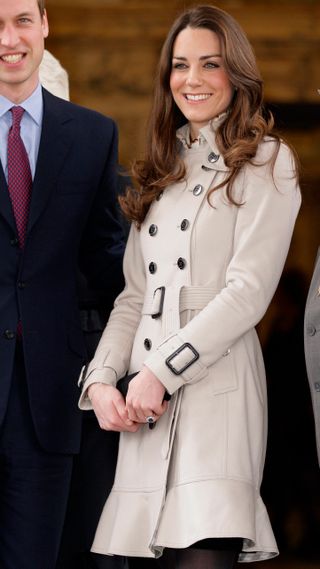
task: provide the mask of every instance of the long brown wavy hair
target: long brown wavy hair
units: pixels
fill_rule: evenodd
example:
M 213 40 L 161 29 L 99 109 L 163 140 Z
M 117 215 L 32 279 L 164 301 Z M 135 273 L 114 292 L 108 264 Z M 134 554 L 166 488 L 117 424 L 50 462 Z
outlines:
M 233 183 L 241 168 L 248 162 L 253 162 L 258 146 L 265 136 L 272 134 L 277 143 L 272 160 L 274 164 L 280 146 L 280 138 L 273 130 L 274 122 L 272 114 L 263 109 L 263 86 L 253 50 L 244 31 L 234 18 L 223 10 L 213 6 L 201 5 L 184 11 L 175 21 L 169 32 L 162 49 L 156 75 L 153 100 L 147 131 L 145 158 L 134 162 L 132 169 L 132 176 L 136 187 L 129 188 L 124 196 L 120 197 L 120 205 L 126 217 L 140 227 L 152 203 L 167 186 L 183 179 L 186 173 L 175 131 L 187 121 L 173 100 L 170 88 L 170 80 L 174 42 L 181 31 L 187 27 L 208 29 L 215 33 L 220 39 L 222 59 L 231 83 L 235 90 L 233 100 L 225 121 L 221 124 L 216 134 L 217 145 L 230 171 L 225 181 L 209 192 L 208 200 L 211 192 L 225 185 L 227 196 L 230 202 L 237 205 L 232 194 Z

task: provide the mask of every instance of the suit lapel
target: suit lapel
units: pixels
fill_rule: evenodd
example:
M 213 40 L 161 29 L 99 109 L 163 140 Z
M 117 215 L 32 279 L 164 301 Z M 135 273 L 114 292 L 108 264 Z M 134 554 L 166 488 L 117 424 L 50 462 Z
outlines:
M 72 125 L 73 127 L 73 119 L 68 110 L 68 103 L 56 98 L 43 89 L 44 103 L 44 108 L 42 128 L 37 162 L 32 192 L 32 196 L 30 210 L 27 232 L 31 230 L 46 206 L 49 199 L 56 185 L 60 171 L 63 165 L 70 147 L 74 139 Z
M 11 202 L 8 190 L 8 186 L 3 170 L 2 165 L 0 160 L 0 213 L 15 233 L 17 232 L 13 211 Z

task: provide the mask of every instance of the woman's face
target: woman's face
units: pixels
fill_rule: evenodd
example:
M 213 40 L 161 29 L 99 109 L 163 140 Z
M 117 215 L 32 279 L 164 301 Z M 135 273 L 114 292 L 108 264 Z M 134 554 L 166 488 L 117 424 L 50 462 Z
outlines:
M 233 97 L 233 88 L 229 79 L 222 60 L 219 37 L 213 31 L 203 28 L 194 29 L 187 27 L 178 34 L 173 47 L 173 55 L 170 79 L 170 88 L 175 102 L 183 114 L 190 123 L 192 138 L 197 137 L 201 128 L 210 120 L 227 110 Z

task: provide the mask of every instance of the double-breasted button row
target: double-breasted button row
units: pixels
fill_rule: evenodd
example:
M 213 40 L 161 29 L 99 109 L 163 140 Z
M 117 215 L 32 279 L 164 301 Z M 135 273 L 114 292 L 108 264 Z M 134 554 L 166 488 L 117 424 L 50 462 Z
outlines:
M 181 257 L 179 257 L 177 261 L 177 265 L 179 269 L 183 270 L 186 266 L 187 263 L 185 259 Z M 157 266 L 155 262 L 150 262 L 149 266 L 149 270 L 150 274 L 154 274 L 157 270 Z
M 312 325 L 308 325 L 307 328 L 307 334 L 310 336 L 314 336 L 316 333 L 316 328 Z
M 192 192 L 193 190 L 193 195 L 197 197 L 197 196 L 201 195 L 202 191 L 203 193 L 204 188 L 201 184 L 197 184 L 193 189 Z
M 150 274 L 154 274 L 157 270 L 157 266 L 156 263 L 152 261 L 153 262 L 150 262 L 149 266 L 149 270 Z
M 144 346 L 147 351 L 151 350 L 152 345 L 152 341 L 148 338 L 145 338 L 144 342 Z
M 220 156 L 212 151 L 208 156 L 208 160 L 210 163 L 214 163 L 218 161 Z
M 185 259 L 181 257 L 179 257 L 177 263 L 179 269 L 182 270 L 186 267 L 186 263 L 187 264 Z
M 188 219 L 183 219 L 180 225 L 181 232 L 182 231 L 186 231 L 188 229 L 189 225 L 190 224 Z
M 155 224 L 151 224 L 149 228 L 149 232 L 150 236 L 155 236 L 157 234 L 158 230 L 158 226 Z
M 149 235 L 151 236 L 155 236 L 158 232 L 158 226 L 155 224 L 151 224 L 149 228 Z M 180 229 L 183 231 L 187 230 L 189 226 L 189 220 L 187 219 L 183 219 L 180 225 Z

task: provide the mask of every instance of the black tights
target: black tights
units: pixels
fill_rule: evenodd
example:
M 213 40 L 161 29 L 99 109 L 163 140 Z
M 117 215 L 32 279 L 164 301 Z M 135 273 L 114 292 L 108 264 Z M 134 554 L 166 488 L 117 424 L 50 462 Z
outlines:
M 160 569 L 232 569 L 235 567 L 238 554 L 237 552 L 226 550 L 212 550 L 204 549 L 189 548 L 185 549 L 165 549 L 162 557 L 157 560 Z

